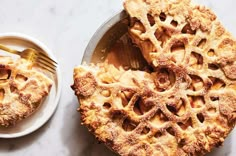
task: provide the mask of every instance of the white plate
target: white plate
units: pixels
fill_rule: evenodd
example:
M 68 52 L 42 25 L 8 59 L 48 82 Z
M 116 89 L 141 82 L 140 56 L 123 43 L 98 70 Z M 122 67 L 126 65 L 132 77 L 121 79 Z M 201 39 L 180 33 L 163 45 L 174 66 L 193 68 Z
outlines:
M 28 118 L 24 119 L 16 124 L 14 127 L 6 128 L 0 128 L 0 138 L 14 138 L 23 136 L 29 134 L 33 132 L 39 128 L 48 121 L 55 111 L 57 107 L 59 100 L 61 92 L 61 75 L 60 70 L 58 65 L 57 67 L 56 73 L 55 75 L 53 84 L 50 92 L 46 99 L 43 102 L 36 112 L 35 112 L 30 116 Z M 0 43 L 16 49 L 18 50 L 22 50 L 29 47 L 37 49 L 42 51 L 48 54 L 52 59 L 56 61 L 56 59 L 50 51 L 44 44 L 37 40 L 33 38 L 23 34 L 17 33 L 3 33 L 5 34 L 0 34 Z M 8 56 L 10 54 L 4 53 Z M 2 55 L 3 53 L 2 51 L 0 54 Z

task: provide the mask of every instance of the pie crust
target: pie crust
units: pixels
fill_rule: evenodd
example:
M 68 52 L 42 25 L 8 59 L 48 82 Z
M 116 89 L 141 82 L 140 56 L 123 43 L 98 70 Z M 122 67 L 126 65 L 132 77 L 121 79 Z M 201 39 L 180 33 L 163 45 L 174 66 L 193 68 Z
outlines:
M 130 17 L 129 34 L 131 39 L 141 50 L 144 57 L 154 72 L 125 70 L 121 67 L 117 68 L 105 62 L 95 65 L 82 65 L 74 69 L 74 83 L 72 86 L 80 102 L 80 106 L 79 110 L 81 114 L 82 123 L 96 136 L 98 140 L 104 143 L 110 148 L 121 155 L 145 155 L 172 156 L 203 155 L 209 152 L 215 147 L 221 146 L 225 139 L 235 125 L 236 113 L 236 42 L 220 23 L 213 12 L 204 7 L 191 4 L 189 0 L 125 0 L 124 7 Z
M 33 68 L 32 63 L 24 59 L 19 58 L 14 60 L 13 58 L 4 56 L 0 56 L 0 125 L 5 127 L 12 126 L 21 120 L 30 116 L 34 112 L 35 112 L 40 105 L 45 96 L 49 94 L 50 89 L 52 85 L 52 80 L 35 68 Z

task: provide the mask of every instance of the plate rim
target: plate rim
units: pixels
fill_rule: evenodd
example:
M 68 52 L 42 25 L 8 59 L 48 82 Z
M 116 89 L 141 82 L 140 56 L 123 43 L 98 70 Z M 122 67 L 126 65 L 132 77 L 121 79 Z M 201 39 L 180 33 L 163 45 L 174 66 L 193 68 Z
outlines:
M 0 138 L 8 139 L 9 138 L 16 138 L 25 136 L 34 132 L 40 128 L 49 121 L 49 120 L 54 114 L 59 104 L 59 101 L 61 96 L 62 84 L 61 85 L 62 79 L 61 72 L 59 63 L 58 65 L 57 63 L 56 75 L 57 79 L 57 89 L 54 102 L 55 102 L 55 105 L 47 115 L 47 116 L 44 117 L 44 120 L 43 120 L 36 125 L 30 127 L 21 132 L 19 132 L 11 134 L 0 134 Z M 0 38 L 6 38 L 8 37 L 20 39 L 24 40 L 29 41 L 41 48 L 44 52 L 45 52 L 54 60 L 58 63 L 58 61 L 49 48 L 43 43 L 35 38 L 25 34 L 16 32 L 8 32 L 6 33 L 0 33 Z

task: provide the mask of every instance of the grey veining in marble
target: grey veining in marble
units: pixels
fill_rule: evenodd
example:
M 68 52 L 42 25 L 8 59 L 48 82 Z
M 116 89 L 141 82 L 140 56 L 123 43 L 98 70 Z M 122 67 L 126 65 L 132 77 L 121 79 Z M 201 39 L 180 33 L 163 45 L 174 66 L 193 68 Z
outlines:
M 72 77 L 73 68 L 81 62 L 84 50 L 90 39 L 100 25 L 114 14 L 122 10 L 122 0 L 39 0 L 0 0 L 0 33 L 5 32 L 19 32 L 27 34 L 38 39 L 47 45 L 53 52 L 58 59 L 61 66 L 63 78 L 62 91 L 61 99 L 57 110 L 53 117 L 41 128 L 35 132 L 22 138 L 12 139 L 0 139 L 0 156 L 50 156 L 54 155 L 61 156 L 116 156 L 110 151 L 103 145 L 98 143 L 90 133 L 84 127 L 80 125 L 80 118 L 79 114 L 76 110 L 78 106 L 76 97 L 70 87 L 73 82 Z M 223 1 L 205 0 L 198 0 L 199 2 L 208 6 L 214 10 L 224 25 L 236 36 L 236 30 L 235 9 L 236 1 L 232 0 Z M 227 139 L 224 146 L 214 151 L 208 156 L 234 156 L 236 153 L 235 131 Z

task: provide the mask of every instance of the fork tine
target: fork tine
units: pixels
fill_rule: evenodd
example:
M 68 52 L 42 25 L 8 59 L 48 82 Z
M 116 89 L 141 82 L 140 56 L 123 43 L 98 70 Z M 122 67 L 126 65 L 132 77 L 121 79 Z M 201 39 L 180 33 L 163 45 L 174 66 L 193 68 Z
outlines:
M 50 69 L 55 71 L 56 69 L 56 67 L 51 65 L 50 63 L 43 61 L 45 60 L 40 59 L 36 59 L 36 62 L 45 66 L 48 68 L 50 68 Z
M 55 71 L 53 71 L 49 69 L 46 67 L 39 65 L 41 68 L 46 70 L 53 74 L 55 74 Z
M 57 64 L 57 62 L 52 59 L 47 55 L 39 51 L 38 54 L 38 55 L 47 60 L 49 60 L 54 63 Z
M 36 62 L 37 65 L 42 68 L 52 73 L 53 74 L 55 74 L 55 70 L 50 68 L 47 66 L 46 66 L 43 64 L 39 62 Z
M 43 57 L 39 55 L 37 55 L 37 58 L 41 60 L 49 65 L 54 67 L 55 68 L 57 67 L 57 63 L 56 65 L 55 63 L 51 61 L 46 59 Z
M 29 48 L 29 49 L 34 51 L 37 56 L 41 56 L 39 57 L 46 59 L 44 60 L 48 60 L 48 62 L 52 62 L 56 64 L 58 63 L 49 57 L 49 56 L 42 52 L 34 49 L 33 48 Z
M 34 50 L 36 49 L 29 48 L 25 50 L 24 50 L 21 56 L 21 57 L 25 57 L 26 59 L 30 60 L 34 63 L 41 67 L 41 68 L 45 69 L 50 72 L 54 74 L 56 70 L 57 67 L 55 61 L 50 58 L 45 54 L 44 54 L 41 52 Z M 29 56 L 31 57 L 28 57 Z

